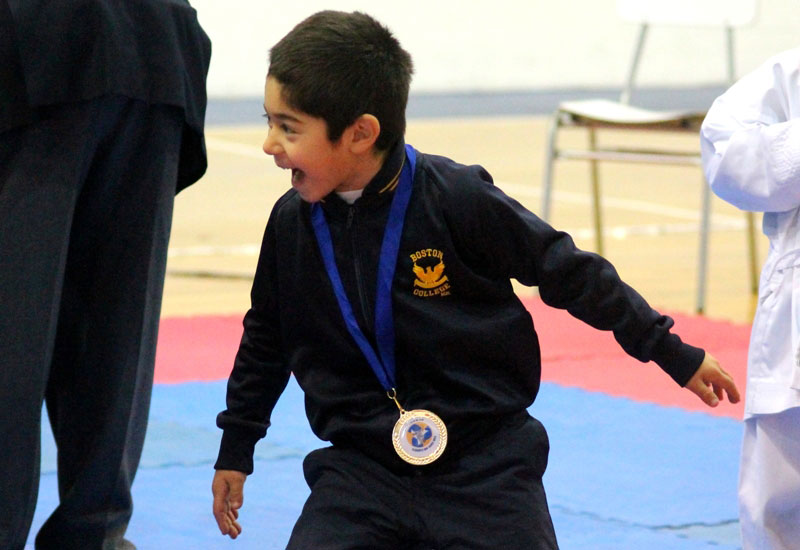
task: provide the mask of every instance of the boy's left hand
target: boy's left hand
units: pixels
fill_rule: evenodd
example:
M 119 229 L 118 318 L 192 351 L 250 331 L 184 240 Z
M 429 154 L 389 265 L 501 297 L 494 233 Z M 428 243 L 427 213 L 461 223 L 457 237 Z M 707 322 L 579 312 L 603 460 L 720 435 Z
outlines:
M 740 399 L 740 394 L 731 376 L 723 370 L 716 359 L 706 352 L 704 359 L 699 368 L 686 385 L 685 387 L 694 393 L 707 405 L 711 407 L 716 407 L 724 398 L 724 394 L 727 393 L 728 399 L 731 403 L 737 403 Z

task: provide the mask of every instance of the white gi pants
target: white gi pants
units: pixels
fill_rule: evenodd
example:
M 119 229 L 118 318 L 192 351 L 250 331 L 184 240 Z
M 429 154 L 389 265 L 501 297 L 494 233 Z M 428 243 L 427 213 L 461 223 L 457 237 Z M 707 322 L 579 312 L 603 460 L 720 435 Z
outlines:
M 793 408 L 774 414 L 756 415 L 746 420 L 743 440 L 739 482 L 739 510 L 743 550 L 800 550 L 800 408 Z

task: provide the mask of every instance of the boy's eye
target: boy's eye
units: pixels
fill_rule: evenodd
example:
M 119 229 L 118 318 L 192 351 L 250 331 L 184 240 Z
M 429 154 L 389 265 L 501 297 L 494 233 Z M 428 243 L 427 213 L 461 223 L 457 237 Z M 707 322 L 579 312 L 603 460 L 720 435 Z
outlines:
M 279 123 L 278 127 L 283 133 L 288 134 L 294 134 L 295 132 L 293 128 L 286 123 L 278 121 Z M 266 120 L 269 128 L 272 129 L 274 124 L 272 119 L 267 113 L 262 115 Z

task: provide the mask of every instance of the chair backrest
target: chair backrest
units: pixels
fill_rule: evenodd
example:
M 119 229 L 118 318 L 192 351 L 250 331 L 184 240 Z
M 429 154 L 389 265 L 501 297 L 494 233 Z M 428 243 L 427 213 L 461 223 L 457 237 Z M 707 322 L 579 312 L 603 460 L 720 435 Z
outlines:
M 620 17 L 629 22 L 661 24 L 732 27 L 741 27 L 749 24 L 754 21 L 758 8 L 758 0 L 617 0 L 617 10 Z
M 617 12 L 623 20 L 638 23 L 640 27 L 625 85 L 620 96 L 620 103 L 629 104 L 649 25 L 715 26 L 725 30 L 726 40 L 728 85 L 735 81 L 735 69 L 733 35 L 733 28 L 745 26 L 754 21 L 758 10 L 758 0 L 617 0 Z

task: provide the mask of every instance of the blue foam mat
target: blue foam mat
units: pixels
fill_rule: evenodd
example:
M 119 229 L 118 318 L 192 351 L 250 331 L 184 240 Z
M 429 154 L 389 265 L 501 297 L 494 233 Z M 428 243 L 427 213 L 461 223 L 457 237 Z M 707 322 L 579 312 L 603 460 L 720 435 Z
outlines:
M 551 440 L 551 455 L 544 481 L 561 550 L 620 550 L 645 548 L 663 550 L 735 550 L 739 548 L 736 521 L 736 477 L 741 426 L 737 421 L 632 401 L 546 383 L 530 412 L 544 423 Z M 134 487 L 135 513 L 127 534 L 143 550 L 170 548 L 200 549 L 235 548 L 240 550 L 283 548 L 308 492 L 301 469 L 303 455 L 323 444 L 310 432 L 304 415 L 302 393 L 292 380 L 276 409 L 268 437 L 256 446 L 256 472 L 247 480 L 242 518 L 245 532 L 236 542 L 221 537 L 211 514 L 210 485 L 219 437 L 213 418 L 224 405 L 225 382 L 155 386 L 146 444 Z M 40 496 L 31 537 L 57 503 L 54 445 L 48 427 L 43 428 L 43 468 Z
M 736 488 L 742 423 L 732 419 L 714 417 L 701 413 L 637 402 L 576 389 L 545 385 L 530 412 L 544 423 L 550 436 L 551 450 L 545 484 L 549 500 L 567 509 L 652 527 L 723 523 L 736 517 Z

